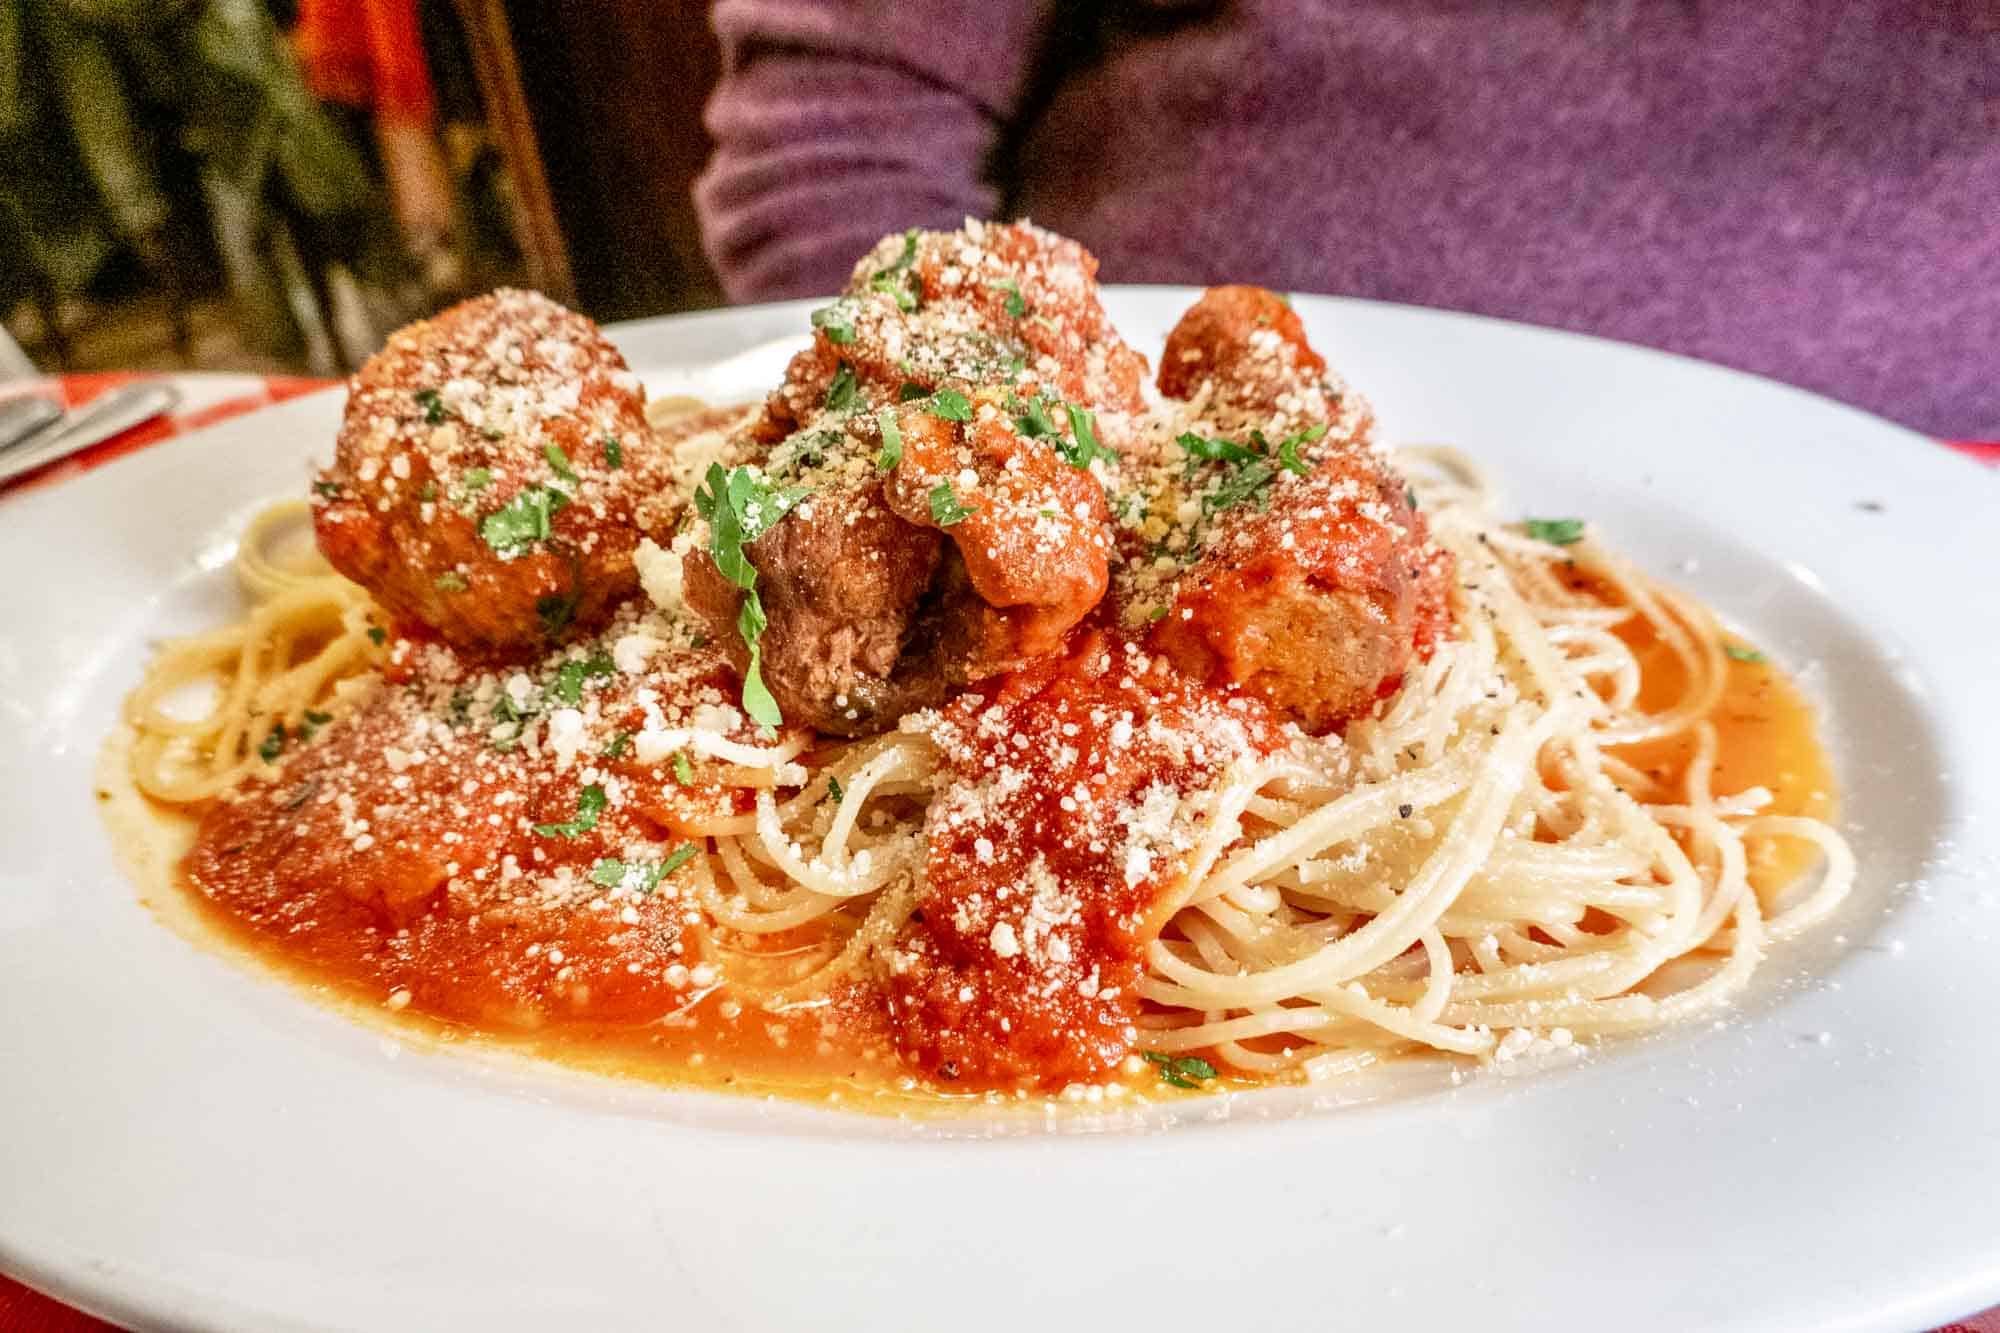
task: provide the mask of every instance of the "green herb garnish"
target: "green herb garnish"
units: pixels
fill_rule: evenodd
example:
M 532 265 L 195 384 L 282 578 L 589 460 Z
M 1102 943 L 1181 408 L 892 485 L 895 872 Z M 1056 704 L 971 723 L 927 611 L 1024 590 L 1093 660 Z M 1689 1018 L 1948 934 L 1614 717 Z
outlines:
M 615 666 L 607 654 L 600 652 L 586 659 L 570 659 L 563 662 L 550 689 L 550 695 L 567 704 L 574 705 L 580 701 L 582 685 L 586 679 L 607 677 L 614 674 Z
M 1301 445 L 1318 441 L 1327 434 L 1328 428 L 1325 424 L 1318 424 L 1288 437 L 1280 443 L 1277 453 L 1279 465 L 1288 471 L 1301 476 L 1310 475 L 1311 467 L 1300 455 Z
M 258 746 L 258 754 L 266 763 L 275 763 L 285 748 L 286 740 L 286 732 L 282 723 L 278 723 Z
M 1769 659 L 1763 652 L 1731 642 L 1725 642 L 1722 649 L 1730 660 L 1746 663 L 1764 663 Z
M 386 642 L 387 635 L 385 630 L 380 627 L 370 626 L 367 631 L 367 637 L 375 644 L 379 646 Z
M 1064 404 L 1065 410 L 1074 438 L 1073 443 L 1057 438 L 1054 447 L 1065 462 L 1078 469 L 1087 469 L 1093 459 L 1101 458 L 1111 463 L 1119 462 L 1118 455 L 1100 442 L 1097 438 L 1093 413 L 1074 404 Z
M 613 738 L 604 746 L 600 752 L 601 757 L 615 759 L 621 757 L 630 747 L 633 737 L 633 732 L 622 730 L 614 734 Z
M 844 801 L 844 790 L 836 777 L 828 776 L 828 796 L 838 805 Z
M 920 384 L 906 381 L 898 388 L 898 403 L 904 403 L 923 399 L 929 396 L 929 391 Z
M 1261 459 L 1238 466 L 1214 491 L 1203 497 L 1202 506 L 1205 513 L 1212 515 L 1247 501 L 1255 501 L 1259 508 L 1267 508 L 1269 501 L 1268 486 L 1275 475 L 1274 469 Z
M 1058 428 L 1050 413 L 1051 406 L 1062 406 L 1060 399 L 1051 399 L 1047 394 L 1037 393 L 1024 404 L 1019 404 L 1019 413 L 1015 423 L 1018 431 L 1030 439 L 1052 438 L 1058 436 Z
M 779 521 L 809 493 L 801 488 L 777 490 L 764 483 L 749 467 L 738 467 L 727 472 L 713 462 L 694 498 L 697 511 L 709 522 L 711 531 L 710 554 L 722 574 L 747 594 L 738 616 L 738 628 L 750 653 L 744 676 L 742 701 L 747 714 L 761 725 L 770 729 L 782 724 L 781 712 L 762 678 L 760 640 L 767 623 L 756 588 L 757 572 L 743 549 Z
M 568 821 L 534 825 L 534 832 L 545 837 L 574 838 L 594 828 L 607 802 L 606 790 L 599 784 L 591 784 L 579 792 L 576 815 Z
M 555 442 L 548 442 L 544 444 L 543 454 L 551 469 L 558 478 L 569 483 L 573 486 L 580 484 L 581 479 L 574 470 L 565 452 Z
M 1008 293 L 1003 309 L 1008 316 L 1017 320 L 1028 314 L 1028 306 L 1019 288 L 1017 280 L 1011 277 L 1000 281 L 989 283 L 989 287 Z
M 1523 522 L 1527 536 L 1558 546 L 1569 546 L 1581 540 L 1585 529 L 1585 520 L 1573 518 L 1551 519 L 1528 518 Z
M 1174 441 L 1187 454 L 1191 472 L 1196 460 L 1237 463 L 1255 460 L 1258 456 L 1256 449 L 1222 438 L 1208 439 L 1192 433 L 1183 433 Z
M 855 335 L 850 312 L 844 308 L 842 303 L 837 303 L 816 310 L 809 316 L 812 327 L 825 333 L 829 341 L 837 345 L 848 345 L 854 341 Z
M 602 441 L 602 447 L 608 469 L 616 470 L 622 469 L 623 455 L 622 443 L 619 438 L 613 435 L 606 435 Z
M 678 750 L 673 757 L 672 769 L 676 782 L 683 786 L 692 786 L 694 779 L 692 765 L 686 753 Z
M 931 395 L 929 409 L 931 415 L 947 421 L 960 422 L 970 421 L 971 407 L 969 401 L 963 394 L 948 388 L 941 388 Z
M 436 389 L 427 388 L 414 391 L 413 397 L 418 406 L 422 408 L 426 424 L 437 425 L 446 421 L 451 414 Z
M 963 505 L 956 494 L 950 482 L 946 481 L 937 484 L 928 494 L 929 511 L 934 521 L 943 527 L 953 526 L 969 517 L 976 511 Z
M 533 542 L 547 539 L 551 533 L 551 517 L 569 502 L 567 497 L 553 488 L 535 486 L 523 490 L 504 506 L 485 516 L 480 523 L 479 532 L 486 544 L 503 560 L 515 558 L 524 553 Z
M 829 388 L 826 403 L 827 410 L 833 412 L 846 412 L 854 406 L 858 393 L 857 380 L 851 367 L 844 361 L 839 364 Z
M 312 490 L 319 495 L 326 498 L 338 498 L 341 493 L 341 487 L 336 483 L 324 480 L 317 480 L 312 483 Z
M 697 854 L 698 848 L 694 843 L 687 843 L 682 845 L 673 852 L 661 863 L 660 870 L 662 876 L 672 874 L 688 862 Z
M 884 472 L 892 471 L 900 462 L 903 451 L 903 439 L 892 408 L 883 408 L 876 414 L 882 442 L 876 464 L 878 470 Z
M 1141 1052 L 1144 1059 L 1158 1067 L 1162 1081 L 1179 1088 L 1198 1089 L 1201 1083 L 1218 1077 L 1215 1067 L 1203 1058 L 1191 1056 L 1175 1057 L 1156 1051 Z
M 475 493 L 486 488 L 492 482 L 492 471 L 482 466 L 466 470 L 461 479 L 461 489 L 467 493 Z
M 467 590 L 469 585 L 462 574 L 456 571 L 447 571 L 438 575 L 434 580 L 434 587 L 440 591 L 455 592 L 462 592 Z

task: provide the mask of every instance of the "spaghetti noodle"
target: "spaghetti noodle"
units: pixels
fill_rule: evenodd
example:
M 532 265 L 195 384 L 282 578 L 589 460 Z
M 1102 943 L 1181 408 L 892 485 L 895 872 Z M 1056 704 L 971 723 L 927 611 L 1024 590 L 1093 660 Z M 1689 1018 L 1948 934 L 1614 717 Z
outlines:
M 1437 538 L 1457 558 L 1456 631 L 1379 709 L 1337 738 L 1297 739 L 1274 755 L 1231 764 L 1218 781 L 1179 800 L 1173 823 L 1202 831 L 1160 913 L 1165 925 L 1145 953 L 1141 1046 L 1169 1057 L 1198 1051 L 1243 1077 L 1331 1076 L 1403 1051 L 1504 1059 L 1532 1046 L 1651 1028 L 1721 1004 L 1747 981 L 1768 944 L 1824 919 L 1851 887 L 1855 863 L 1839 833 L 1822 819 L 1773 812 L 1769 791 L 1714 792 L 1715 710 L 1729 668 L 1723 638 L 1705 609 L 1639 573 L 1591 535 L 1557 548 L 1495 521 L 1486 483 L 1460 454 L 1431 448 L 1401 454 Z M 738 1001 L 775 1015 L 817 1007 L 878 965 L 919 905 L 929 814 L 942 786 L 937 745 L 918 728 L 812 749 L 800 732 L 763 745 L 693 726 L 652 741 L 712 761 L 717 782 L 742 794 L 687 816 L 681 830 L 701 847 L 689 866 L 705 949 Z M 151 798 L 179 806 L 210 801 L 269 769 L 257 749 L 275 727 L 296 735 L 377 690 L 383 655 L 366 595 L 334 574 L 272 557 L 272 542 L 301 507 L 277 504 L 252 521 L 236 564 L 251 610 L 239 624 L 164 648 L 130 701 L 132 781 Z M 1760 898 L 1748 870 L 1761 847 L 1782 840 L 1817 847 L 1826 868 L 1803 897 Z M 1663 706 L 1640 707 L 1649 677 L 1631 646 L 1635 635 L 1669 650 L 1676 689 Z M 1622 757 L 1634 744 L 1692 737 L 1694 755 L 1681 772 L 1655 776 Z M 202 679 L 220 682 L 213 708 L 189 721 L 166 706 Z

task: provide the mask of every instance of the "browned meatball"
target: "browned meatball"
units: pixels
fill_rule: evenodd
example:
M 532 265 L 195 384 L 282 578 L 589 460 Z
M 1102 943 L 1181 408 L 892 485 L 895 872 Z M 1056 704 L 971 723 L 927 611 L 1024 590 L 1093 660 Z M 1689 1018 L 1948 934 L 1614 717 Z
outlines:
M 833 493 L 795 511 L 749 547 L 768 624 L 760 643 L 762 675 L 785 719 L 841 735 L 873 731 L 905 712 L 939 702 L 942 682 L 929 656 L 906 664 L 902 660 L 920 613 L 920 603 L 936 571 L 943 542 L 938 535 L 904 523 L 880 503 L 879 490 Z M 702 617 L 742 670 L 749 654 L 736 627 L 744 593 L 722 575 L 707 553 L 696 553 L 684 563 L 684 593 L 688 606 Z
M 888 506 L 911 525 L 936 530 L 950 539 L 946 569 L 938 585 L 945 678 L 956 685 L 997 673 L 1058 650 L 1065 635 L 1101 600 L 1107 588 L 1112 529 L 1103 487 L 1090 472 L 1066 462 L 1046 443 L 1024 436 L 998 390 L 985 390 L 971 399 L 972 419 L 961 426 L 916 406 L 899 413 L 902 455 L 882 490 Z
M 794 359 L 759 419 L 736 443 L 731 461 L 757 467 L 765 484 L 809 492 L 809 498 L 748 548 L 767 625 L 760 643 L 761 673 L 786 720 L 846 735 L 878 730 L 908 709 L 937 701 L 948 687 L 1057 648 L 1063 633 L 1103 595 L 1110 541 L 1103 489 L 1089 465 L 1112 454 L 1079 446 L 1078 420 L 1109 449 L 1127 438 L 1142 409 L 1143 360 L 1117 337 L 1099 303 L 1090 256 L 1073 243 L 1026 225 L 973 225 L 954 233 L 912 233 L 886 238 L 857 268 L 845 295 L 814 317 L 814 343 Z M 686 558 L 684 586 L 690 604 L 747 667 L 738 622 L 744 594 L 699 550 Z
M 495 658 L 531 656 L 571 633 L 595 627 L 639 586 L 631 554 L 644 532 L 667 518 L 666 459 L 645 418 L 643 389 L 595 324 L 534 293 L 506 290 L 466 302 L 397 332 L 352 380 L 334 462 L 314 483 L 318 545 L 336 569 L 364 586 L 393 615 L 431 627 L 452 647 Z
M 1373 425 L 1364 400 L 1348 391 L 1308 342 L 1299 316 L 1285 300 L 1265 288 L 1233 285 L 1210 288 L 1179 320 L 1164 346 L 1158 380 L 1160 391 L 1170 398 L 1193 399 L 1206 390 L 1205 413 L 1216 419 L 1244 418 L 1261 425 L 1274 416 L 1340 425 L 1346 415 L 1344 436 L 1360 439 Z
M 1149 640 L 1186 675 L 1247 688 L 1314 732 L 1330 730 L 1369 709 L 1449 627 L 1450 558 L 1432 542 L 1400 479 L 1372 446 L 1372 417 L 1366 404 L 1328 372 L 1290 308 L 1270 292 L 1231 286 L 1207 292 L 1170 335 L 1160 377 L 1162 390 L 1192 400 L 1172 462 L 1158 461 L 1148 478 L 1152 528 L 1142 554 L 1129 558 L 1123 593 L 1154 625 Z

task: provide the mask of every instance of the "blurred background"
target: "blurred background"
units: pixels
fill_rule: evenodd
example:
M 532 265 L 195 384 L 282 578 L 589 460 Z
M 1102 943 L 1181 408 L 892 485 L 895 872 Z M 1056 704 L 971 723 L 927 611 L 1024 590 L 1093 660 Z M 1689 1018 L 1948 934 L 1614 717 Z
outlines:
M 331 375 L 352 370 L 396 326 L 502 282 L 530 285 L 606 321 L 718 304 L 722 294 L 703 257 L 689 187 L 709 154 L 700 109 L 718 74 L 718 53 L 701 0 L 593 0 L 585 6 L 502 0 L 0 0 L 0 309 L 15 340 L 45 372 L 200 369 Z M 631 98 L 635 85 L 673 93 Z

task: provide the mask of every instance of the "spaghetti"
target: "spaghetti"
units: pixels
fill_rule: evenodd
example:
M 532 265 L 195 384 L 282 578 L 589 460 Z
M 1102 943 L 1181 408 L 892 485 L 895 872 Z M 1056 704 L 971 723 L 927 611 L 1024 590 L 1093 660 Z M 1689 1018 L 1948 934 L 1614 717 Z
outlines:
M 1658 1026 L 1719 1005 L 1746 983 L 1768 945 L 1825 918 L 1853 884 L 1853 855 L 1824 819 L 1774 812 L 1770 791 L 1714 792 L 1715 709 L 1729 669 L 1724 640 L 1705 609 L 1642 575 L 1590 535 L 1557 548 L 1495 521 L 1487 484 L 1460 454 L 1427 448 L 1401 454 L 1437 538 L 1457 558 L 1456 634 L 1344 738 L 1295 739 L 1275 754 L 1232 763 L 1215 783 L 1180 798 L 1172 822 L 1200 832 L 1159 913 L 1164 925 L 1144 955 L 1140 1046 L 1169 1058 L 1198 1051 L 1243 1077 L 1331 1076 L 1412 1050 L 1503 1060 L 1530 1047 Z M 765 744 L 691 726 L 658 734 L 650 744 L 698 756 L 731 796 L 686 814 L 679 831 L 701 849 L 687 865 L 702 951 L 738 1001 L 775 1015 L 818 1009 L 880 964 L 920 904 L 929 817 L 943 787 L 937 744 L 918 728 L 848 744 L 810 746 L 802 732 Z M 272 768 L 258 752 L 266 737 L 326 725 L 378 689 L 384 655 L 366 594 L 337 576 L 271 552 L 299 505 L 274 505 L 251 523 L 236 564 L 251 609 L 238 625 L 165 647 L 130 700 L 132 781 L 152 799 L 186 807 L 213 800 Z M 1826 867 L 1804 896 L 1759 896 L 1749 867 L 1778 841 L 1816 847 Z M 1677 773 L 1650 773 L 1624 757 L 1636 744 L 1690 738 L 1693 758 Z M 1635 637 L 1667 649 L 1673 697 L 1642 708 L 1654 679 L 1633 649 Z M 204 679 L 215 683 L 214 706 L 189 720 L 167 706 Z M 622 631 L 672 633 L 651 620 Z

